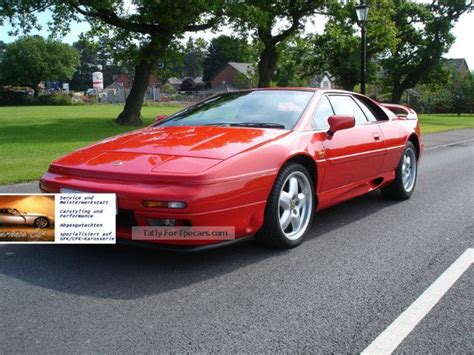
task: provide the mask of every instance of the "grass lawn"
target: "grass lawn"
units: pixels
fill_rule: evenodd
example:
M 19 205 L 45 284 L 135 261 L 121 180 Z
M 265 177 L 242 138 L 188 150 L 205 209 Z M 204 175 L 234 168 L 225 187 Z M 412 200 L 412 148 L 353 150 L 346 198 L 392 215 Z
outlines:
M 47 170 L 49 163 L 58 157 L 66 153 L 95 141 L 120 133 L 136 129 L 136 127 L 123 127 L 116 124 L 112 121 L 121 112 L 122 106 L 116 105 L 80 105 L 76 106 L 34 106 L 12 107 L 0 107 L 0 185 L 36 180 Z M 145 106 L 142 110 L 145 124 L 151 124 L 158 114 L 170 114 L 178 110 L 178 106 Z
M 15 107 L 0 107 L 0 185 L 36 180 L 46 171 L 50 162 L 60 156 L 75 149 L 112 135 L 135 129 L 131 127 L 121 127 L 112 121 L 120 112 L 122 107 L 118 105 L 86 105 L 82 106 L 37 106 Z M 467 127 L 474 127 L 474 116 L 436 115 L 421 115 L 422 133 L 428 133 Z M 145 106 L 142 111 L 145 123 L 149 125 L 157 114 L 171 114 L 180 108 L 175 106 L 157 106 L 153 107 Z
M 474 128 L 474 116 L 470 115 L 466 115 L 458 116 L 454 114 L 434 114 L 430 115 L 424 114 L 419 115 L 421 128 L 423 134 L 427 134 L 437 132 L 455 129 L 468 128 Z

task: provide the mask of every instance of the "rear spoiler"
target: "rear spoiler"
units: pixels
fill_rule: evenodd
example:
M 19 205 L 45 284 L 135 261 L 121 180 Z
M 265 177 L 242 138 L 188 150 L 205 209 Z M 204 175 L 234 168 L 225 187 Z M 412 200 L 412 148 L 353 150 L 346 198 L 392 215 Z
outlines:
M 396 116 L 406 119 L 418 119 L 417 115 L 415 111 L 409 107 L 397 104 L 393 104 L 389 103 L 387 104 L 380 104 L 384 107 L 388 109 L 393 112 Z

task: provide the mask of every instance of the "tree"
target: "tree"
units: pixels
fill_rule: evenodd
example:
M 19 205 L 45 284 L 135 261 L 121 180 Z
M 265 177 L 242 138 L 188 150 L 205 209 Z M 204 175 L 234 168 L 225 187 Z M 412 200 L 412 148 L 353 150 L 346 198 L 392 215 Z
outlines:
M 321 10 L 325 1 L 323 0 L 285 0 L 270 2 L 266 0 L 248 0 L 242 1 L 232 2 L 229 8 L 228 14 L 236 29 L 242 32 L 253 32 L 256 37 L 261 41 L 263 47 L 260 53 L 258 64 L 258 72 L 259 78 L 258 87 L 264 87 L 269 86 L 275 73 L 278 60 L 278 46 L 300 30 L 304 19 L 309 16 L 314 14 L 317 10 Z M 283 30 L 276 30 L 278 23 L 289 23 Z
M 328 70 L 345 90 L 353 91 L 355 86 L 360 82 L 360 37 L 358 33 L 357 20 L 354 2 L 333 2 L 328 7 L 328 20 L 323 34 L 309 35 L 305 38 L 308 43 L 308 51 L 311 55 L 307 56 L 304 67 L 312 73 L 320 73 Z M 376 66 L 375 60 L 386 55 L 390 49 L 394 48 L 398 42 L 396 27 L 391 18 L 394 10 L 393 0 L 373 0 L 366 2 L 370 5 L 369 18 L 367 25 L 367 49 L 368 77 L 369 81 L 375 72 Z
M 274 78 L 274 80 L 278 86 L 286 87 L 293 86 L 308 86 L 309 79 L 312 73 L 307 69 L 306 65 L 312 56 L 307 40 L 298 36 L 294 36 L 279 47 L 278 51 L 279 63 Z
M 221 35 L 212 39 L 209 44 L 207 54 L 204 59 L 203 64 L 203 80 L 207 82 L 213 79 L 216 74 L 226 66 L 228 62 L 246 62 L 250 60 L 248 44 L 244 39 L 232 36 Z
M 391 102 L 399 103 L 403 93 L 407 89 L 413 88 L 419 83 L 428 78 L 441 65 L 440 60 L 443 54 L 447 52 L 455 39 L 451 32 L 454 24 L 462 14 L 470 9 L 471 5 L 463 0 L 441 1 L 434 1 L 428 4 L 401 0 L 394 0 L 395 10 L 392 16 L 392 20 L 398 29 L 397 36 L 399 40 L 397 45 L 391 52 L 389 56 L 382 61 L 382 65 L 386 73 L 389 86 L 391 90 Z
M 28 37 L 23 37 L 12 43 L 7 45 L 4 54 L 2 62 L 0 64 L 0 71 L 2 74 L 2 80 L 4 84 L 28 86 L 35 90 L 35 96 L 39 94 L 39 85 L 41 81 L 50 80 L 63 80 L 70 79 L 74 72 L 75 68 L 79 63 L 79 56 L 76 50 L 69 45 L 50 39 L 46 40 L 39 36 L 30 36 Z
M 99 63 L 97 55 L 97 50 L 95 44 L 85 39 L 81 39 L 72 45 L 78 51 L 80 58 L 80 63 L 75 72 L 70 82 L 70 86 L 72 90 L 80 91 L 84 91 L 91 87 L 92 73 L 98 70 Z
M 105 86 L 113 82 L 113 78 L 115 74 L 126 73 L 133 74 L 133 65 L 129 65 L 129 63 L 120 61 L 115 58 L 113 46 L 110 46 L 109 39 L 103 36 L 95 40 L 86 36 L 80 36 L 79 40 L 72 45 L 79 52 L 80 58 L 80 64 L 77 68 L 70 82 L 71 90 L 84 91 L 91 87 L 92 83 L 92 73 L 98 71 L 103 72 L 103 80 Z
M 457 113 L 458 117 L 462 113 L 466 113 L 471 110 L 471 106 L 473 102 L 474 98 L 473 96 L 474 92 L 474 83 L 470 73 L 463 75 L 456 72 L 452 77 L 450 84 L 451 102 L 451 107 L 453 112 Z
M 205 40 L 201 38 L 197 38 L 195 41 L 191 36 L 187 42 L 184 51 L 184 57 L 183 61 L 184 67 L 184 75 L 190 77 L 195 78 L 203 75 L 203 63 L 206 55 L 207 49 L 207 44 Z
M 3 55 L 6 48 L 6 44 L 5 42 L 0 40 L 0 64 L 3 58 Z M 0 74 L 0 81 L 1 79 L 1 72 Z
M 12 0 L 0 7 L 0 19 L 9 19 L 13 25 L 23 25 L 31 27 L 37 26 L 36 10 L 50 10 L 53 14 L 53 21 L 56 28 L 61 32 L 67 31 L 71 19 L 80 20 L 81 16 L 91 23 L 93 33 L 98 34 L 107 34 L 122 47 L 123 55 L 135 63 L 134 80 L 123 110 L 116 120 L 121 125 L 142 125 L 140 114 L 150 75 L 174 38 L 178 37 L 188 31 L 197 31 L 209 28 L 217 24 L 221 18 L 224 0 L 210 0 L 178 1 L 172 0 L 150 1 L 141 0 L 133 1 L 133 9 L 125 10 L 125 0 L 69 0 L 65 1 L 51 0 Z

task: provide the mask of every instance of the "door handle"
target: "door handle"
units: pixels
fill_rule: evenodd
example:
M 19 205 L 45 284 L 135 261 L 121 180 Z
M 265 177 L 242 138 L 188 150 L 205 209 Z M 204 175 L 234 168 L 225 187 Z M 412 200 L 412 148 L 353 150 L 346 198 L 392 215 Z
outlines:
M 375 133 L 375 132 L 372 134 L 374 139 L 375 140 L 377 141 L 380 140 L 380 134 L 379 133 Z

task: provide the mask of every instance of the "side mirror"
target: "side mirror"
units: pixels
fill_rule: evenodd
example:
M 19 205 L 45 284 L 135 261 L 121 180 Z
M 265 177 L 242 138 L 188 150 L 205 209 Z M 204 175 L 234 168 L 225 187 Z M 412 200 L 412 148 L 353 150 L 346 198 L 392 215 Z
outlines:
M 156 117 L 156 122 L 159 122 L 169 117 L 167 116 L 169 115 L 159 115 L 157 116 Z
M 355 126 L 355 118 L 352 116 L 347 116 L 333 115 L 328 118 L 329 127 L 328 134 L 328 135 L 332 136 L 337 131 L 351 128 Z

